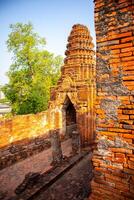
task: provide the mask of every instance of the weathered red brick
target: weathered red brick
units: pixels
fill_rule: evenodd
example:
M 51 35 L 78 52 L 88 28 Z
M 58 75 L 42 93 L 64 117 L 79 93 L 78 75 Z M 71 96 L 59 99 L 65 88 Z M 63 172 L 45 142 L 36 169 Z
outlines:
M 121 52 L 127 52 L 134 51 L 134 47 L 129 47 L 127 48 L 123 48 L 122 47 Z
M 128 165 L 130 169 L 134 169 L 134 161 L 128 161 Z
M 131 43 L 126 43 L 124 44 L 114 45 L 109 47 L 109 49 L 121 49 L 127 47 L 132 47 L 134 45 Z
M 130 114 L 134 115 L 134 110 L 126 110 L 126 109 L 122 111 L 124 115 L 125 114 Z
M 129 93 L 134 90 L 134 51 L 133 42 L 134 38 L 133 33 L 134 28 L 133 15 L 133 10 L 134 8 L 131 1 L 123 0 L 113 1 L 95 0 L 95 3 L 105 3 L 103 7 L 98 7 L 96 10 L 97 15 L 96 16 L 97 46 L 97 77 L 98 75 L 97 83 L 99 86 L 99 93 L 97 90 L 97 96 L 99 100 L 96 105 L 101 105 L 104 99 L 109 106 L 103 106 L 103 110 L 105 110 L 105 115 L 101 114 L 97 115 L 97 129 L 100 130 L 96 132 L 97 136 L 97 141 L 100 145 L 97 146 L 98 150 L 99 160 L 105 160 L 101 162 L 97 169 L 98 171 L 104 169 L 103 174 L 105 178 L 99 185 L 99 190 L 96 196 L 97 186 L 93 190 L 94 197 L 100 198 L 100 200 L 109 199 L 108 194 L 112 199 L 123 200 L 128 200 L 133 199 L 132 188 L 130 189 L 130 185 L 129 178 L 134 174 L 133 165 L 133 145 L 134 137 L 133 110 L 132 112 L 134 99 Z M 119 101 L 121 105 L 116 107 L 110 96 L 115 93 L 116 100 L 115 98 L 114 101 Z M 116 189 L 117 196 L 113 196 L 114 190 L 111 194 L 112 189 Z M 108 140 L 109 148 L 105 144 L 105 140 Z M 120 83 L 116 91 L 114 90 L 119 82 Z M 108 76 L 104 78 L 105 70 Z M 114 115 L 115 120 L 111 119 Z M 107 171 L 111 172 L 108 175 Z M 113 183 L 115 183 L 114 188 L 113 187 Z M 105 28 L 102 28 L 103 24 Z M 110 146 L 110 142 L 111 140 L 111 148 Z M 114 113 L 114 108 L 115 110 L 115 116 Z M 108 183 L 106 187 L 106 182 Z M 119 44 L 115 44 L 119 42 Z
M 126 153 L 131 154 L 132 152 L 132 150 L 123 148 L 110 148 L 111 151 L 117 153 Z
M 132 52 L 130 50 L 129 52 L 121 53 L 119 55 L 120 58 L 125 57 L 127 57 L 132 56 Z
M 127 138 L 129 138 L 134 139 L 134 135 L 132 134 L 123 134 L 122 137 Z
M 129 41 L 133 41 L 134 40 L 134 36 L 130 37 L 128 37 L 121 39 L 121 43 L 124 43 Z
M 129 56 L 127 57 L 122 57 L 121 60 L 123 61 L 127 61 L 134 60 L 134 56 Z

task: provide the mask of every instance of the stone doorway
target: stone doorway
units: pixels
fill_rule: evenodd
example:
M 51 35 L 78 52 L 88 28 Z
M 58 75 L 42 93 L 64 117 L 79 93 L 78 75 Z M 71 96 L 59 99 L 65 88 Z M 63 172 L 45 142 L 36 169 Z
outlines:
M 65 136 L 70 136 L 72 135 L 72 131 L 76 130 L 77 124 L 76 110 L 73 104 L 68 96 L 67 95 L 63 106 L 62 113 L 63 119 L 62 117 L 63 121 L 63 132 Z

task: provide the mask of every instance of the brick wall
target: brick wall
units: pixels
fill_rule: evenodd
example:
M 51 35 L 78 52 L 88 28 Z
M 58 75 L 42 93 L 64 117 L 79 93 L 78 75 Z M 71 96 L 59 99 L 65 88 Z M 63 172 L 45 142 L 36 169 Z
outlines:
M 6 120 L 0 121 L 0 169 L 2 169 L 12 164 L 28 157 L 45 149 L 46 148 L 50 147 L 50 142 L 47 140 L 50 127 L 49 122 L 49 116 L 48 112 L 41 112 L 43 113 L 24 115 L 20 116 L 16 116 L 10 119 Z
M 10 144 L 11 143 L 19 141 L 24 139 L 28 139 L 34 138 L 45 133 L 49 130 L 48 113 L 46 112 L 41 112 L 43 113 L 24 115 L 17 116 L 10 118 L 12 119 L 2 120 L 0 122 L 0 148 L 1 148 Z
M 62 131 L 63 124 L 62 123 L 62 108 L 63 104 L 59 109 L 56 104 L 54 106 L 50 108 L 45 112 L 34 114 L 15 116 L 10 119 L 2 120 L 1 118 L 0 125 L 0 170 L 17 162 L 42 151 L 50 146 L 49 131 L 52 130 L 58 129 L 61 135 L 61 138 L 65 136 Z M 71 127 L 74 128 L 76 127 Z M 69 129 L 72 130 L 74 129 Z
M 91 184 L 92 188 L 92 193 L 89 200 L 127 200 L 134 199 L 134 14 L 134 0 L 95 0 L 95 22 L 97 45 L 97 63 L 96 67 L 97 77 L 97 90 L 96 113 L 96 137 L 97 147 L 94 151 L 93 158 L 94 174 L 94 178 Z

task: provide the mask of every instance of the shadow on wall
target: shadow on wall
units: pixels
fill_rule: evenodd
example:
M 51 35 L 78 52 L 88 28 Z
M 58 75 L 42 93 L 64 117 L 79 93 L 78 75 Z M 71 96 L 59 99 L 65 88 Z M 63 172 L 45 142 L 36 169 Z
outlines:
M 46 112 L 42 112 L 42 113 L 26 115 L 18 116 L 16 116 L 10 119 L 1 121 L 0 124 L 0 170 L 15 163 L 41 151 L 49 147 L 50 147 L 50 142 L 48 138 L 49 128 L 47 119 L 48 117 L 48 113 Z
M 50 139 L 49 138 L 49 134 L 45 134 L 40 136 L 39 136 L 33 139 L 26 138 L 22 140 L 17 141 L 5 146 L 0 149 L 0 170 L 2 170 L 2 169 L 18 162 L 19 161 L 23 160 L 38 153 L 51 147 Z

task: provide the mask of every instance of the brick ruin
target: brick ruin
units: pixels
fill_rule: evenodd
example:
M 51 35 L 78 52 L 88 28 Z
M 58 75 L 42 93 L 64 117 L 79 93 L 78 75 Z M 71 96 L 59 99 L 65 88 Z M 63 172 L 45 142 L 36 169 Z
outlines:
M 58 130 L 63 137 L 72 137 L 72 132 L 78 130 L 80 135 L 81 140 L 81 144 L 83 147 L 93 143 L 94 139 L 94 113 L 93 104 L 95 97 L 95 59 L 94 57 L 95 53 L 93 49 L 92 37 L 90 35 L 88 28 L 82 25 L 78 24 L 73 26 L 72 30 L 68 39 L 68 43 L 66 53 L 65 51 L 66 57 L 64 63 L 64 65 L 61 70 L 61 77 L 56 87 L 52 88 L 51 95 L 49 103 L 49 107 L 47 111 L 41 113 L 18 116 L 12 118 L 7 120 L 2 120 L 0 123 L 1 127 L 0 132 L 0 169 L 2 169 L 28 157 L 38 153 L 51 145 L 44 139 L 50 134 L 48 133 L 54 130 Z
M 96 61 L 96 82 L 97 86 L 96 113 L 96 137 L 97 147 L 94 151 L 93 158 L 94 174 L 94 178 L 92 182 L 92 193 L 89 199 L 92 200 L 127 200 L 134 199 L 134 14 L 134 1 L 130 0 L 95 0 L 95 23 L 97 44 Z
M 93 104 L 95 96 L 94 92 L 95 90 L 95 63 L 93 47 L 92 38 L 90 35 L 88 28 L 82 25 L 78 24 L 73 26 L 72 30 L 68 39 L 67 49 L 65 53 L 66 57 L 64 61 L 64 65 L 61 71 L 61 77 L 57 84 L 56 88 L 52 88 L 51 97 L 49 104 L 50 111 L 52 112 L 52 123 L 55 124 L 54 127 L 59 128 L 61 133 L 61 134 L 65 135 L 70 133 L 77 128 L 79 130 L 81 137 L 82 146 L 86 146 L 93 142 L 94 138 L 94 121 Z
M 0 165 L 1 169 L 29 156 L 44 150 L 45 146 L 43 142 L 45 134 L 54 130 L 59 131 L 62 136 L 71 136 L 72 132 L 80 133 L 82 147 L 91 146 L 95 141 L 96 146 L 93 152 L 93 156 L 92 160 L 94 169 L 94 177 L 91 183 L 92 192 L 89 198 L 91 200 L 123 200 L 130 200 L 134 199 L 134 10 L 134 4 L 133 0 L 94 0 L 95 6 L 96 50 L 96 62 L 95 60 L 92 40 L 88 28 L 79 24 L 73 26 L 72 30 L 69 37 L 64 64 L 61 70 L 61 77 L 56 87 L 52 88 L 48 111 L 36 115 L 18 116 L 10 120 L 1 121 L 0 140 L 1 154 Z M 23 140 L 25 140 L 24 145 L 25 156 L 19 156 L 22 154 L 21 149 Z M 19 140 L 19 146 L 14 146 Z M 78 138 L 75 138 L 78 144 Z

